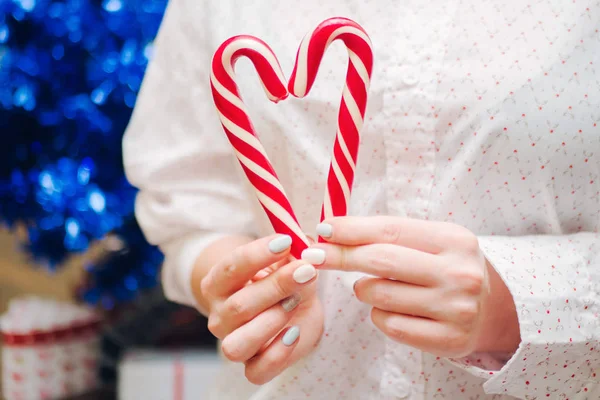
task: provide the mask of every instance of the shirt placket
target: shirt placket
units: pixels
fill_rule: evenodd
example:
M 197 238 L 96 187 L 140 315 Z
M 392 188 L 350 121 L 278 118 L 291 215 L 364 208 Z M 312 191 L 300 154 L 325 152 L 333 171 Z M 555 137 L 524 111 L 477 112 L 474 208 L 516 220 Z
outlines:
M 384 55 L 386 64 L 382 69 L 383 110 L 381 115 L 386 153 L 387 209 L 391 215 L 427 220 L 429 213 L 429 204 L 435 177 L 436 159 L 437 103 L 438 75 L 442 69 L 445 53 L 444 40 L 450 32 L 455 6 L 450 4 L 449 9 L 427 12 L 426 22 L 416 15 L 412 27 L 398 27 L 396 41 L 404 43 Z M 381 393 L 384 397 L 420 399 L 426 397 L 427 383 L 423 376 L 423 360 L 420 352 L 387 339 L 381 383 Z

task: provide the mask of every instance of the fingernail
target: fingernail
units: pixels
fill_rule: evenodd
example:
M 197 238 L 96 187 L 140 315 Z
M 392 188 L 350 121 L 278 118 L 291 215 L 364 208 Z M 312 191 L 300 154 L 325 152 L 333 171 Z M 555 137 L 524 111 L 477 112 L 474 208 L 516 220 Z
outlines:
M 293 326 L 282 336 L 282 341 L 285 346 L 290 346 L 295 343 L 298 338 L 300 333 L 300 329 L 299 326 Z
M 314 265 L 322 265 L 325 261 L 326 254 L 323 249 L 315 248 L 308 248 L 303 251 L 301 255 L 302 260 L 306 261 Z
M 316 230 L 317 234 L 322 237 L 327 238 L 332 236 L 332 232 L 333 228 L 331 224 L 321 223 L 317 225 Z
M 309 281 L 316 276 L 316 270 L 314 266 L 310 264 L 303 264 L 296 269 L 293 274 L 293 278 L 296 282 L 301 284 L 305 283 Z
M 292 240 L 291 236 L 287 235 L 282 235 L 277 237 L 269 242 L 268 247 L 271 252 L 276 254 L 281 252 L 287 249 L 291 246 Z
M 296 293 L 281 301 L 281 305 L 286 312 L 290 312 L 291 311 L 297 307 L 301 300 L 301 298 L 300 294 Z

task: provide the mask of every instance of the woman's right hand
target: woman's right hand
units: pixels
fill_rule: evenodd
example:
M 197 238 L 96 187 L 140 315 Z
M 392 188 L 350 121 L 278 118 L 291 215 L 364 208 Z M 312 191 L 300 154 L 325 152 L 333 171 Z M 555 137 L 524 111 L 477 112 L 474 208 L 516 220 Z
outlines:
M 263 384 L 272 379 L 293 363 L 308 354 L 317 344 L 323 331 L 323 313 L 322 306 L 316 295 L 316 280 L 317 272 L 313 266 L 301 260 L 290 260 L 291 237 L 284 235 L 274 235 L 239 246 L 210 269 L 199 285 L 204 304 L 208 305 L 208 328 L 221 341 L 223 354 L 231 361 L 245 363 L 246 379 L 255 384 Z

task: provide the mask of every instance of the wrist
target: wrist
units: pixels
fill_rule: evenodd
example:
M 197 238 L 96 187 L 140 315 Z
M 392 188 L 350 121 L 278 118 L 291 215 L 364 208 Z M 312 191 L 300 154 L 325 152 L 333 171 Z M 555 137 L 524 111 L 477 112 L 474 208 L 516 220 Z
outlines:
M 489 282 L 489 293 L 484 302 L 482 312 L 483 317 L 482 326 L 477 344 L 476 352 L 503 353 L 513 353 L 518 347 L 521 341 L 520 334 L 520 328 L 515 304 L 512 296 L 508 288 L 500 276 L 491 264 L 486 259 L 486 265 Z

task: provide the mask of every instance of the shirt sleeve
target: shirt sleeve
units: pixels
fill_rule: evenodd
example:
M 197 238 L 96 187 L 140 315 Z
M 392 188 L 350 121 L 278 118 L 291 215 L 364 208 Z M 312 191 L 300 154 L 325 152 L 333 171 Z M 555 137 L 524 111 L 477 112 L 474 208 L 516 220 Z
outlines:
M 149 242 L 159 246 L 165 254 L 162 277 L 165 294 L 171 300 L 194 306 L 190 283 L 191 271 L 195 260 L 204 247 L 220 237 L 231 234 L 254 235 L 252 197 L 230 145 L 220 125 L 211 95 L 209 82 L 212 53 L 209 19 L 205 18 L 204 1 L 192 0 L 170 1 L 156 41 L 155 53 L 146 73 L 133 115 L 123 140 L 124 164 L 128 180 L 140 190 L 136 200 L 135 214 Z
M 486 354 L 475 354 L 465 358 L 451 361 L 475 375 L 485 379 L 484 390 L 489 394 L 502 394 L 522 398 L 600 398 L 600 339 L 600 238 L 598 233 L 579 233 L 566 236 L 480 237 L 480 245 L 483 252 L 505 282 L 513 297 L 517 308 L 521 337 L 521 342 L 516 352 L 505 362 Z

